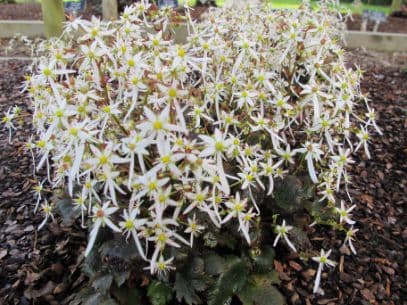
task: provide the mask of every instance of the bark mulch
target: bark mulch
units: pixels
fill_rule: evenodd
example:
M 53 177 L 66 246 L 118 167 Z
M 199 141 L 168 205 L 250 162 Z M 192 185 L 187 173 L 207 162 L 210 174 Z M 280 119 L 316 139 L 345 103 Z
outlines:
M 29 116 L 18 123 L 18 129 L 13 138 L 12 144 L 8 144 L 6 129 L 0 128 L 0 274 L 0 304 L 51 304 L 56 305 L 63 304 L 70 292 L 80 285 L 84 279 L 79 273 L 80 255 L 81 251 L 80 247 L 86 239 L 86 234 L 79 229 L 73 234 L 65 234 L 62 228 L 55 223 L 46 226 L 40 231 L 36 230 L 42 219 L 41 213 L 33 214 L 33 210 L 36 202 L 31 188 L 44 178 L 40 175 L 34 179 L 32 175 L 32 163 L 30 154 L 25 150 L 25 143 L 28 139 L 28 133 L 32 128 Z M 20 62 L 0 62 L 0 111 L 1 115 L 11 106 L 15 104 L 26 110 L 30 101 L 19 92 L 25 72 L 25 64 Z
M 406 53 L 394 58 L 388 54 L 354 51 L 350 57 L 349 65 L 356 63 L 363 69 L 367 71 L 361 87 L 370 98 L 370 106 L 376 109 L 379 125 L 385 135 L 373 135 L 370 148 L 372 159 L 368 159 L 364 156 L 353 157 L 357 164 L 349 171 L 353 178 L 350 193 L 357 207 L 353 214 L 357 222 L 355 226 L 359 230 L 355 244 L 358 252 L 357 256 L 352 256 L 348 248 L 343 248 L 334 257 L 340 267 L 324 274 L 322 283 L 326 295 L 316 297 L 311 294 L 315 270 L 310 268 L 305 269 L 294 261 L 283 262 L 277 265 L 282 273 L 283 287 L 290 304 L 365 305 L 407 305 L 407 219 L 405 210 L 407 190 L 407 137 L 407 86 Z M 345 236 L 331 233 L 331 240 L 323 244 L 324 249 L 339 248 Z M 346 194 L 341 194 L 344 200 L 348 200 Z M 404 67 L 399 66 L 399 60 L 403 63 Z
M 41 5 L 37 3 L 25 3 L 23 4 L 0 4 L 0 20 L 42 20 L 42 16 Z M 90 19 L 92 15 L 99 17 L 101 17 L 102 8 L 101 7 L 100 2 L 94 1 L 90 1 L 86 6 L 85 10 L 80 14 L 83 18 Z M 191 11 L 191 16 L 194 20 L 198 20 L 201 16 L 208 8 L 208 6 L 196 6 Z M 178 9 L 177 12 L 183 13 L 183 9 Z
M 42 15 L 41 4 L 37 3 L 22 3 L 20 4 L 0 4 L 0 20 L 42 20 Z M 91 15 L 101 16 L 101 10 L 100 6 L 96 6 L 92 4 L 87 4 L 85 10 L 80 15 L 84 18 L 90 19 Z
M 350 255 L 349 249 L 343 248 L 332 256 L 340 266 L 334 270 L 324 270 L 322 285 L 325 296 L 312 296 L 312 289 L 316 264 L 303 264 L 294 257 L 280 255 L 274 264 L 282 280 L 281 288 L 289 304 L 346 305 L 407 305 L 407 263 L 406 259 L 407 229 L 407 219 L 405 215 L 407 171 L 406 157 L 407 153 L 406 133 L 407 125 L 407 72 L 397 64 L 406 62 L 403 54 L 393 57 L 379 53 L 363 53 L 355 50 L 350 57 L 349 65 L 357 62 L 367 71 L 361 88 L 370 96 L 371 106 L 375 108 L 378 115 L 378 124 L 384 132 L 383 136 L 373 135 L 371 147 L 372 159 L 368 160 L 364 156 L 356 157 L 356 165 L 351 170 L 353 181 L 350 192 L 358 207 L 353 213 L 359 229 L 355 243 L 358 252 L 357 256 Z M 11 145 L 7 143 L 7 131 L 0 128 L 0 241 L 0 304 L 42 304 L 63 304 L 67 302 L 68 296 L 86 282 L 79 270 L 80 259 L 86 243 L 86 234 L 79 228 L 69 235 L 58 224 L 50 223 L 37 233 L 36 228 L 43 219 L 41 213 L 32 214 L 36 201 L 31 190 L 36 183 L 32 176 L 31 155 L 23 148 L 31 129 L 30 118 L 20 121 Z M 23 109 L 28 109 L 29 101 L 19 92 L 24 73 L 24 64 L 20 62 L 0 62 L 0 114 L 16 103 Z M 313 243 L 318 243 L 325 249 L 333 248 L 338 249 L 344 238 L 342 234 L 325 232 L 332 238 L 324 241 L 318 240 L 319 235 L 317 230 L 313 235 Z
M 407 34 L 407 17 L 400 17 L 388 16 L 385 22 L 380 23 L 378 30 L 378 32 L 397 33 L 403 33 Z M 361 29 L 362 18 L 361 15 L 353 15 L 353 20 L 348 19 L 347 24 L 347 29 L 349 30 L 360 31 Z M 374 22 L 369 21 L 367 25 L 367 31 L 373 31 L 374 26 Z

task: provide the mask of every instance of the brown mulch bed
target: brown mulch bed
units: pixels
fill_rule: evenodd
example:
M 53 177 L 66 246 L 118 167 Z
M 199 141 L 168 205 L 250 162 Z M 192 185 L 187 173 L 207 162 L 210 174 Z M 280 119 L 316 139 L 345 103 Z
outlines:
M 41 213 L 33 214 L 33 210 L 36 202 L 31 188 L 44 178 L 40 175 L 34 179 L 32 175 L 32 163 L 30 154 L 24 149 L 31 128 L 30 117 L 19 123 L 11 145 L 7 141 L 7 133 L 4 127 L 0 129 L 0 270 L 0 304 L 4 305 L 13 304 L 47 304 L 58 305 L 63 303 L 74 289 L 79 286 L 84 280 L 79 271 L 79 247 L 86 239 L 86 234 L 78 230 L 73 234 L 64 234 L 63 228 L 56 224 L 52 223 L 39 231 L 36 230 L 42 219 Z M 0 111 L 1 115 L 11 106 L 15 104 L 26 110 L 29 100 L 20 93 L 23 77 L 26 72 L 24 63 L 18 62 L 0 62 Z
M 42 20 L 42 16 L 41 5 L 37 3 L 25 3 L 23 4 L 0 4 L 0 20 Z M 99 17 L 101 17 L 101 8 L 100 4 L 92 3 L 88 3 L 86 7 L 84 12 L 80 14 L 83 18 L 90 19 L 92 15 Z M 195 20 L 199 20 L 202 14 L 208 10 L 208 6 L 196 6 L 191 11 L 191 17 Z M 178 12 L 183 13 L 183 9 L 177 9 Z
M 378 32 L 399 33 L 407 33 L 407 18 L 400 17 L 396 17 L 388 16 L 385 22 L 380 23 L 378 30 Z M 353 20 L 348 19 L 347 24 L 347 29 L 350 30 L 360 31 L 361 29 L 362 18 L 361 15 L 353 15 Z M 367 31 L 373 31 L 374 23 L 375 22 L 369 21 L 367 25 Z
M 357 256 L 350 255 L 349 249 L 344 248 L 334 256 L 337 262 L 344 262 L 342 271 L 337 270 L 323 274 L 323 288 L 326 295 L 317 297 L 311 295 L 314 270 L 307 267 L 306 269 L 289 260 L 282 263 L 283 279 L 283 288 L 290 304 L 367 305 L 407 305 L 407 219 L 405 210 L 407 201 L 407 162 L 407 86 L 406 53 L 394 57 L 384 53 L 353 51 L 350 55 L 349 65 L 358 64 L 366 71 L 362 86 L 363 92 L 367 93 L 370 99 L 370 106 L 376 109 L 378 124 L 385 135 L 373 135 L 370 148 L 372 156 L 370 160 L 363 156 L 355 156 L 356 165 L 351 169 L 352 181 L 350 192 L 357 207 L 353 214 L 357 222 L 356 226 L 359 230 L 355 244 L 358 252 Z M 325 249 L 338 248 L 345 236 L 330 232 L 331 240 L 323 243 Z M 348 201 L 346 194 L 342 194 L 343 199 Z M 398 64 L 404 63 L 404 68 Z
M 37 3 L 26 3 L 24 4 L 0 4 L 0 20 L 41 20 L 42 18 L 41 5 Z
M 0 4 L 0 20 L 42 20 L 42 15 L 41 4 L 35 3 L 23 3 L 21 4 Z M 83 18 L 91 19 L 90 18 L 92 15 L 101 16 L 101 10 L 99 6 L 95 6 L 89 3 L 86 7 L 84 12 L 80 14 Z
M 405 215 L 407 171 L 407 144 L 406 140 L 407 118 L 407 73 L 398 63 L 405 63 L 406 53 L 395 56 L 379 53 L 364 53 L 353 51 L 348 64 L 358 63 L 367 71 L 361 87 L 370 97 L 372 105 L 379 115 L 378 122 L 385 136 L 374 135 L 371 142 L 372 159 L 368 160 L 363 156 L 355 157 L 357 165 L 351 169 L 352 177 L 351 195 L 358 207 L 354 214 L 359 230 L 355 244 L 358 251 L 358 256 L 349 255 L 349 250 L 345 248 L 332 255 L 335 260 L 344 264 L 332 271 L 323 273 L 322 286 L 325 292 L 324 296 L 315 296 L 311 294 L 316 264 L 301 264 L 300 260 L 282 255 L 278 257 L 275 265 L 283 282 L 281 286 L 289 304 L 348 305 L 407 305 L 407 263 L 406 259 L 407 229 L 407 219 Z M 32 127 L 28 117 L 19 124 L 11 145 L 7 143 L 7 131 L 0 128 L 0 230 L 0 304 L 24 305 L 29 304 L 64 304 L 68 296 L 87 281 L 80 274 L 78 258 L 86 241 L 86 235 L 78 228 L 75 234 L 68 234 L 57 224 L 50 223 L 37 233 L 36 228 L 42 220 L 42 213 L 33 214 L 35 199 L 31 191 L 36 182 L 32 176 L 31 156 L 24 149 L 24 144 Z M 29 101 L 19 92 L 25 69 L 22 62 L 0 62 L 0 114 L 16 103 L 23 109 L 28 109 Z M 344 237 L 340 234 L 329 232 L 331 239 L 323 241 L 313 240 L 326 249 L 333 248 L 338 249 Z M 37 180 L 43 179 L 38 175 Z

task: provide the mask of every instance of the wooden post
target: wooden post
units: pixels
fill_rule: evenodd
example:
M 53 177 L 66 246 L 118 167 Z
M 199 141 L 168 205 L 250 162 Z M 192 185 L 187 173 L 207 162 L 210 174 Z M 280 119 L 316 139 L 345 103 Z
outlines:
M 65 20 L 64 9 L 62 0 L 42 0 L 42 8 L 43 18 L 45 26 L 45 33 L 48 38 L 58 36 L 62 34 L 63 24 Z
M 401 9 L 402 4 L 402 0 L 393 0 L 392 3 L 391 8 L 391 12 L 400 11 Z
M 103 0 L 102 3 L 103 19 L 106 20 L 110 21 L 111 20 L 117 20 L 118 18 L 118 7 L 117 0 Z

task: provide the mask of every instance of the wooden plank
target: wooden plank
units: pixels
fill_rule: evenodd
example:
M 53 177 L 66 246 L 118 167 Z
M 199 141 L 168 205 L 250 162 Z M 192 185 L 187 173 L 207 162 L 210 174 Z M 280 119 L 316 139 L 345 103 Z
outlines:
M 103 0 L 102 2 L 102 6 L 103 18 L 105 20 L 111 21 L 109 20 L 117 20 L 118 18 L 118 7 L 117 0 Z
M 369 50 L 381 51 L 390 52 L 407 52 L 407 34 L 391 33 L 371 32 L 347 31 L 345 35 L 346 46 L 350 48 L 365 48 Z
M 17 20 L 0 20 L 0 38 L 10 38 L 15 36 L 16 34 L 20 34 L 29 37 L 44 37 L 45 33 L 45 29 L 44 22 L 37 20 L 33 21 Z
M 48 38 L 58 36 L 62 35 L 63 23 L 65 20 L 64 9 L 62 0 L 42 0 L 42 8 L 43 18 L 45 26 L 45 33 Z
M 391 52 L 407 52 L 407 34 L 387 33 L 377 33 L 353 31 L 347 31 L 345 34 L 346 46 L 350 48 L 361 48 L 361 47 L 372 50 Z M 44 36 L 45 29 L 43 21 L 6 20 L 0 20 L 0 38 L 9 38 L 14 36 L 18 33 L 30 37 Z M 180 44 L 185 43 L 186 39 L 185 38 L 187 34 L 186 26 L 181 25 L 175 29 L 175 42 Z

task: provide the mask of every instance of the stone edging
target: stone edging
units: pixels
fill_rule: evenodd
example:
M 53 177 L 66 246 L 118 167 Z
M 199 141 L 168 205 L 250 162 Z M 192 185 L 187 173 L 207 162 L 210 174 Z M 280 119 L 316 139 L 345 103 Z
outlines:
M 347 31 L 345 35 L 345 46 L 352 48 L 365 48 L 371 50 L 393 52 L 407 52 L 407 34 L 370 32 Z M 42 21 L 9 20 L 0 20 L 0 38 L 13 37 L 17 32 L 29 37 L 40 36 L 44 36 L 44 25 Z M 175 36 L 177 42 L 181 43 L 184 38 L 180 37 L 186 35 L 186 28 L 181 26 Z
M 407 34 L 392 33 L 372 32 L 347 31 L 345 37 L 345 46 L 352 48 L 359 48 L 363 47 L 369 50 L 381 51 L 390 52 L 407 52 Z

